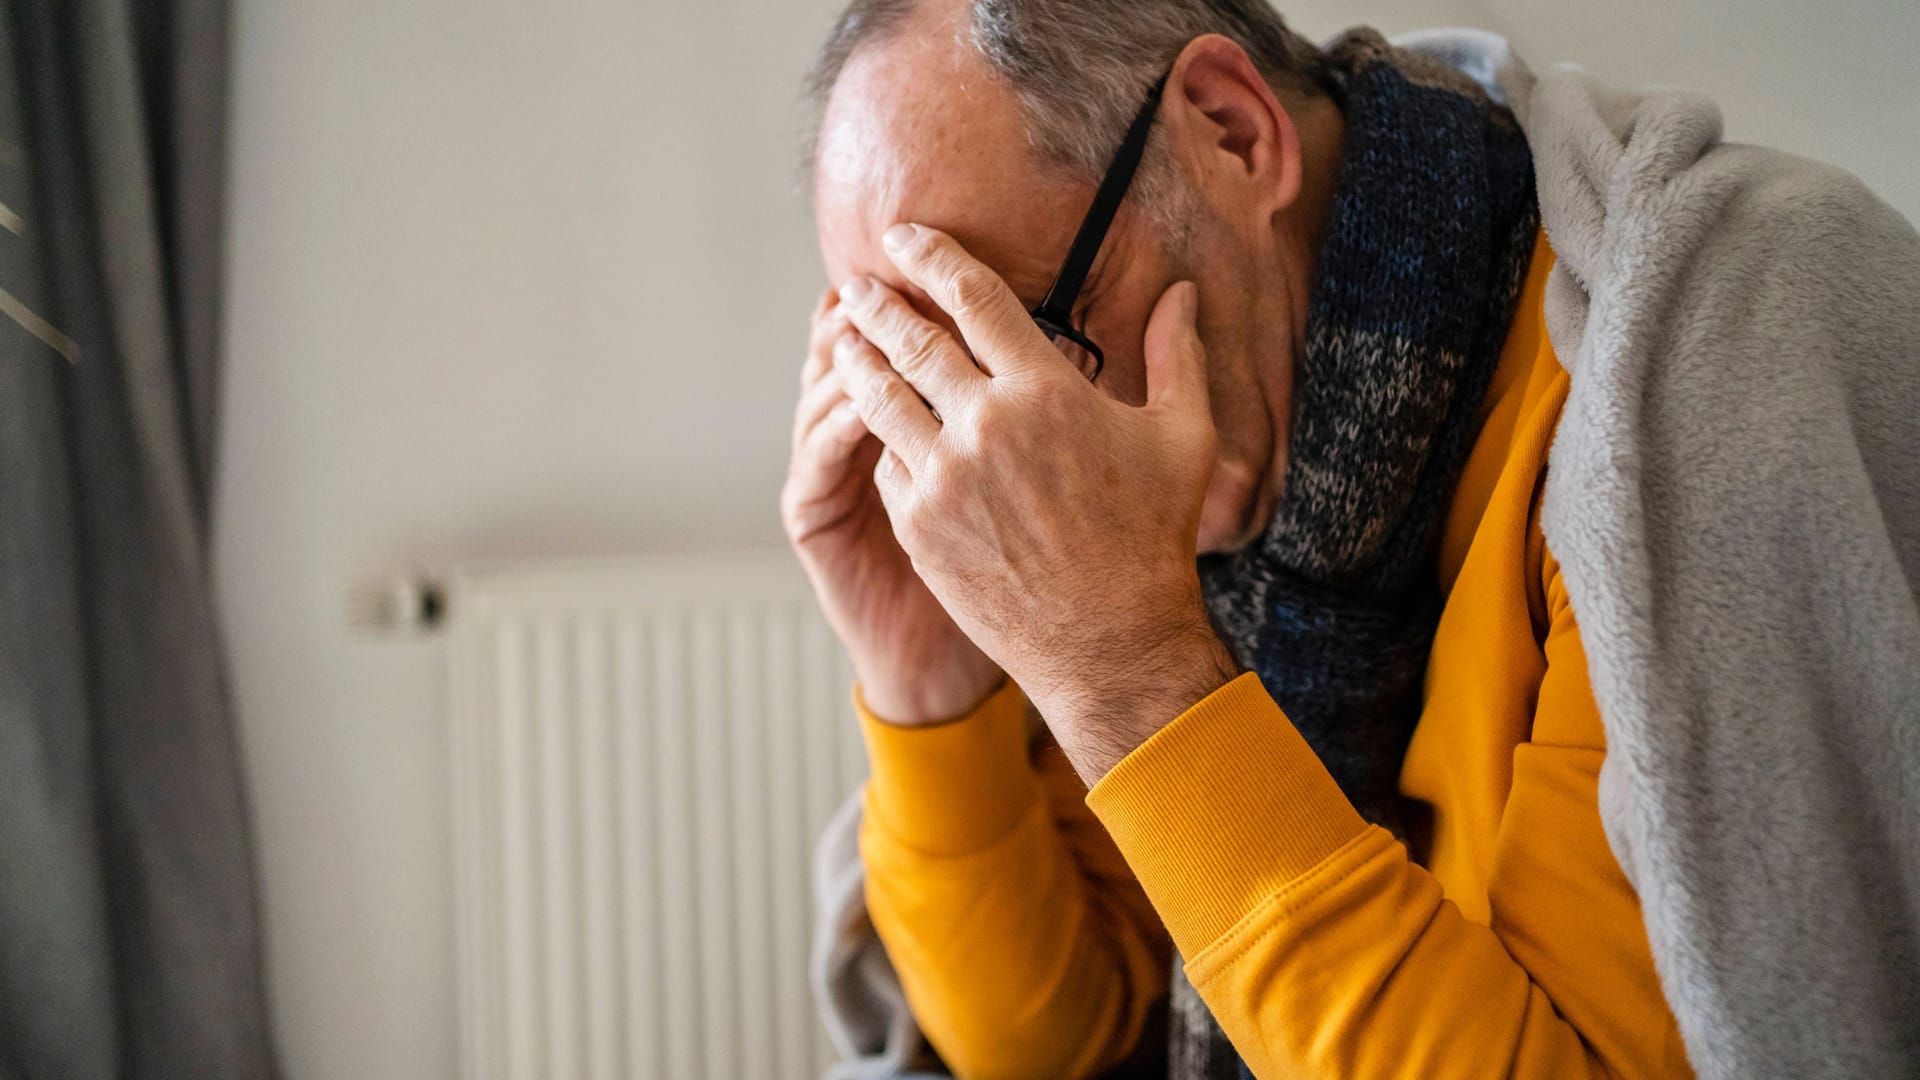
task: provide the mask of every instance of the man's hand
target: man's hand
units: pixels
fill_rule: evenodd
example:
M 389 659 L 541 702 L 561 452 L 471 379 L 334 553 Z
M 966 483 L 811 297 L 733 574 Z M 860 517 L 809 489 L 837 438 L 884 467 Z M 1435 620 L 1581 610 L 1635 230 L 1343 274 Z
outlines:
M 1192 283 L 1177 283 L 1160 298 L 1145 333 L 1147 403 L 1136 409 L 1101 394 L 1056 350 L 1003 281 L 941 231 L 899 225 L 885 235 L 888 251 L 904 275 L 953 318 L 966 344 L 919 315 L 897 292 L 864 278 L 842 289 L 843 306 L 860 337 L 839 342 L 833 361 L 865 425 L 886 444 L 873 474 L 896 536 L 918 573 L 966 635 L 1019 681 L 1089 785 L 1160 727 L 1233 676 L 1234 665 L 1207 620 L 1195 565 L 1199 514 L 1215 451 L 1203 352 L 1194 327 L 1198 300 Z
M 869 710 L 895 724 L 922 724 L 955 718 L 968 712 L 1002 681 L 1005 676 L 958 628 L 916 574 L 895 539 L 871 477 L 883 448 L 870 434 L 843 390 L 843 377 L 831 361 L 836 340 L 858 337 L 838 311 L 838 298 L 829 291 L 814 311 L 809 352 L 801 374 L 802 390 L 795 417 L 790 468 L 781 499 L 783 524 L 828 618 L 847 649 Z

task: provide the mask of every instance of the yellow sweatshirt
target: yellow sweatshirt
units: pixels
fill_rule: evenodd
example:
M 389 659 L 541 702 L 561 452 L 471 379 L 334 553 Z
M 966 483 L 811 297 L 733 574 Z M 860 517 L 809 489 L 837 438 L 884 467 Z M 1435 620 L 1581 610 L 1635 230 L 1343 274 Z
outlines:
M 894 727 L 860 710 L 872 767 L 861 841 L 871 915 L 927 1037 L 960 1077 L 1093 1076 L 1126 1056 L 1167 982 L 1170 943 L 1180 949 L 1190 979 L 1254 1072 L 1264 1078 L 1691 1076 L 1653 966 L 1636 896 L 1609 849 L 1598 814 L 1597 781 L 1606 746 L 1573 613 L 1537 519 L 1548 448 L 1569 383 L 1545 336 L 1541 304 L 1552 253 L 1541 240 L 1484 406 L 1484 419 L 1445 523 L 1438 571 L 1446 599 L 1427 669 L 1422 710 L 1400 778 L 1413 825 L 1407 846 L 1361 819 L 1253 673 L 1240 676 L 1174 719 L 1087 792 L 1055 747 L 1033 739 L 1020 691 L 1009 684 L 964 719 L 928 728 Z

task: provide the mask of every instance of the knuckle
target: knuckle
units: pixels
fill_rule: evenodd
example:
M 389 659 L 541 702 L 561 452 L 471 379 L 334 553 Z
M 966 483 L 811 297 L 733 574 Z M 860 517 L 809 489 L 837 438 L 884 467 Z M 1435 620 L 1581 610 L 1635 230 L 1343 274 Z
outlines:
M 905 406 L 904 395 L 906 391 L 904 384 L 898 379 L 876 374 L 871 381 L 868 394 L 875 412 L 891 412 L 899 410 Z
M 1052 372 L 1026 373 L 1021 378 L 1019 390 L 1029 407 L 1045 415 L 1066 415 L 1066 411 L 1070 406 L 1070 395 L 1077 387 L 1055 376 Z
M 998 283 L 986 272 L 976 266 L 966 266 L 952 269 L 948 274 L 947 290 L 954 308 L 952 314 L 957 316 L 977 313 L 988 309 L 998 293 Z
M 982 408 L 972 420 L 971 431 L 975 445 L 992 445 L 1004 440 L 1006 433 L 1006 421 L 1002 412 L 996 408 Z
M 908 496 L 903 466 L 895 459 L 883 463 L 876 472 L 875 482 L 889 515 L 895 519 L 896 528 L 905 515 L 904 506 Z
M 840 365 L 844 385 L 851 395 L 857 398 L 872 395 L 884 380 L 887 373 L 886 365 L 875 356 L 863 352 L 847 355 Z
M 967 462 L 960 461 L 933 468 L 923 468 L 923 475 L 916 477 L 916 485 L 920 492 L 922 501 L 943 518 L 952 513 L 960 493 L 974 487 L 976 469 Z
M 916 321 L 904 327 L 901 335 L 902 353 L 899 359 L 906 364 L 917 367 L 925 366 L 935 358 L 944 343 L 945 335 L 936 328 L 923 322 Z
M 937 452 L 928 452 L 920 463 L 915 479 L 915 486 L 923 502 L 936 496 L 943 488 L 953 469 L 953 463 L 944 454 Z

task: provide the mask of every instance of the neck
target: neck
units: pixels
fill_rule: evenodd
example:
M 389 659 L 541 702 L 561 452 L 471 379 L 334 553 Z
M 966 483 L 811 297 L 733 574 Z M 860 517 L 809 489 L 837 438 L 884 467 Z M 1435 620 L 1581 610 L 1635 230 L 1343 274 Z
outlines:
M 1275 220 L 1275 267 L 1280 286 L 1277 297 L 1284 309 L 1261 321 L 1273 335 L 1255 347 L 1254 354 L 1286 361 L 1261 363 L 1258 376 L 1268 413 L 1270 443 L 1257 506 L 1241 541 L 1249 541 L 1265 530 L 1270 514 L 1283 493 L 1287 468 L 1287 443 L 1291 427 L 1295 361 L 1304 350 L 1311 289 L 1318 254 L 1331 213 L 1341 167 L 1345 124 L 1338 105 L 1321 97 L 1289 109 L 1301 142 L 1302 177 L 1299 195 Z

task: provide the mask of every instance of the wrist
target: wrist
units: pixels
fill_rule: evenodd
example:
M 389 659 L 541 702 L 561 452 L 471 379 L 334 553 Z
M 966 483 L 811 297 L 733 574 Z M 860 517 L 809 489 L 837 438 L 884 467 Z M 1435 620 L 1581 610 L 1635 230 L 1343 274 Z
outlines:
M 870 716 L 892 726 L 909 727 L 931 726 L 959 720 L 976 712 L 1006 681 L 1005 673 L 982 656 L 977 663 L 962 663 L 947 671 L 908 675 L 904 678 L 887 669 L 871 673 L 857 662 L 855 666 L 859 698 Z
M 1167 626 L 1148 645 L 1072 680 L 1053 695 L 1052 708 L 1040 706 L 1060 744 L 1089 788 L 1128 754 L 1197 703 L 1237 677 L 1242 671 L 1203 615 Z

